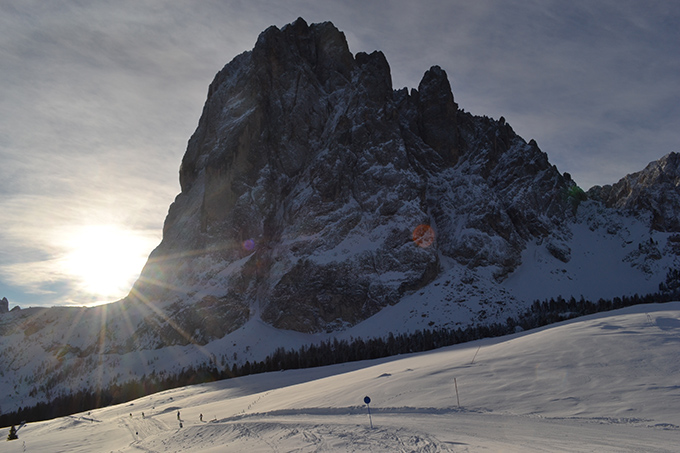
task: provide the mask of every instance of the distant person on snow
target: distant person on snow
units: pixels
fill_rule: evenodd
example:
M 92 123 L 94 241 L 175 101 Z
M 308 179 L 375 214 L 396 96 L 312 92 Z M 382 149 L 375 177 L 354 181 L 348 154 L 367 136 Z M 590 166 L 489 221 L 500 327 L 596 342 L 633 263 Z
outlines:
M 203 417 L 202 412 L 199 416 L 199 419 L 202 423 L 203 421 Z
M 178 411 L 177 414 L 177 419 L 180 420 L 181 420 L 180 415 L 180 411 Z

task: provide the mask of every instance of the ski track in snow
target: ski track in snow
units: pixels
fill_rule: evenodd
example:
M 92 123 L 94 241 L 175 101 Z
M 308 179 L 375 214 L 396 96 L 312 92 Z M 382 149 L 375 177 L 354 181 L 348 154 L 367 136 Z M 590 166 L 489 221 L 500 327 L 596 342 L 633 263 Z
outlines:
M 677 452 L 680 444 L 680 384 L 680 302 L 639 306 L 591 316 L 501 338 L 487 339 L 428 352 L 307 370 L 293 370 L 252 376 L 170 390 L 119 405 L 24 426 L 17 441 L 1 442 L 0 451 L 65 453 L 118 452 L 315 452 L 330 451 L 353 452 L 644 452 Z M 371 395 L 371 418 L 362 402 L 365 395 Z M 460 408 L 453 383 L 455 378 L 459 390 Z M 182 428 L 176 412 L 181 411 Z

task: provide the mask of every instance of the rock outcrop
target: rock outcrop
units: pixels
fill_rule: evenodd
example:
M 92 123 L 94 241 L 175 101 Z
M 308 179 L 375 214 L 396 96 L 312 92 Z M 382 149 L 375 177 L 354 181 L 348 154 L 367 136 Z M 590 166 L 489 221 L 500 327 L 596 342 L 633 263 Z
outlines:
M 607 207 L 614 208 L 638 215 L 649 216 L 652 228 L 658 231 L 667 232 L 680 232 L 680 154 L 672 152 L 666 155 L 660 159 L 650 163 L 644 170 L 626 176 L 613 185 L 596 186 L 587 191 L 590 198 L 603 202 Z
M 179 172 L 182 191 L 169 209 L 162 242 L 152 254 L 130 297 L 176 307 L 215 297 L 220 307 L 239 314 L 217 336 L 239 327 L 247 319 L 246 312 L 256 313 L 275 327 L 308 332 L 335 329 L 361 321 L 436 278 L 442 255 L 469 266 L 493 266 L 500 279 L 519 264 L 521 251 L 528 238 L 549 235 L 571 213 L 565 195 L 571 183 L 560 174 L 534 142 L 527 144 L 507 123 L 465 113 L 456 105 L 445 70 L 435 66 L 426 72 L 417 90 L 393 90 L 388 62 L 381 52 L 351 54 L 343 34 L 330 23 L 308 25 L 300 19 L 280 29 L 272 26 L 261 34 L 253 50 L 240 55 L 222 69 L 212 82 L 198 127 L 190 140 Z M 418 247 L 412 240 L 412 231 L 420 224 L 433 225 L 437 239 L 430 248 Z

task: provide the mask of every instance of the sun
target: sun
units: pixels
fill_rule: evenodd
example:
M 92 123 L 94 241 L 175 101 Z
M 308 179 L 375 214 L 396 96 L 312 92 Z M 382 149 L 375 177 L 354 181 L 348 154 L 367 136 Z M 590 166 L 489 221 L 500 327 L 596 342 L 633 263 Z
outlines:
M 84 296 L 91 296 L 99 302 L 116 300 L 125 296 L 140 273 L 153 246 L 157 244 L 146 232 L 128 229 L 115 225 L 87 225 L 70 230 L 64 241 L 67 250 L 61 264 L 64 272 L 72 278 Z

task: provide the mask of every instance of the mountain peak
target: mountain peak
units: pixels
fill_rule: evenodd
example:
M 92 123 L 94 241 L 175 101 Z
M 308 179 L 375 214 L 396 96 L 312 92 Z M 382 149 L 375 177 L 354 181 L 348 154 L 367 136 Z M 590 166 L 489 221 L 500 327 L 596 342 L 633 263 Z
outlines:
M 456 126 L 456 115 L 458 107 L 454 100 L 449 81 L 446 72 L 438 66 L 432 66 L 424 75 L 418 87 L 419 99 L 419 111 L 421 119 L 420 124 L 422 137 L 425 143 L 437 151 L 444 161 L 450 164 L 455 164 L 459 157 L 458 134 L 452 132 L 452 126 Z
M 176 300 L 179 305 L 214 298 L 238 314 L 239 323 L 225 323 L 225 332 L 238 326 L 247 310 L 276 327 L 304 331 L 320 331 L 355 324 L 430 282 L 441 271 L 440 255 L 470 266 L 493 266 L 500 279 L 520 263 L 520 252 L 529 238 L 551 233 L 571 211 L 563 196 L 568 184 L 536 146 L 528 146 L 507 124 L 458 111 L 445 70 L 431 66 L 414 92 L 393 91 L 389 65 L 382 52 L 350 54 L 344 34 L 329 22 L 308 25 L 302 18 L 280 29 L 271 26 L 260 35 L 253 50 L 237 57 L 216 74 L 197 129 L 190 141 L 180 169 L 181 193 L 171 207 L 165 223 L 163 241 L 151 257 L 133 291 L 149 299 Z M 437 224 L 437 241 L 429 247 L 420 247 L 411 241 L 415 227 Z M 180 287 L 185 293 L 167 290 Z
M 353 58 L 351 54 L 344 34 L 340 31 L 330 22 L 308 25 L 301 17 L 296 21 L 279 29 L 273 26 L 261 33 L 252 52 L 257 65 L 270 71 L 272 76 L 277 77 L 290 68 L 290 62 L 298 65 L 303 62 L 310 67 L 318 78 L 322 85 L 330 84 L 329 89 L 337 82 L 336 75 L 347 78 L 351 72 L 353 65 Z
M 607 207 L 619 209 L 632 213 L 650 217 L 652 228 L 658 231 L 675 232 L 680 232 L 680 154 L 671 152 L 658 160 L 651 162 L 641 171 L 626 176 L 613 185 L 596 186 L 588 191 L 589 197 L 603 202 Z

